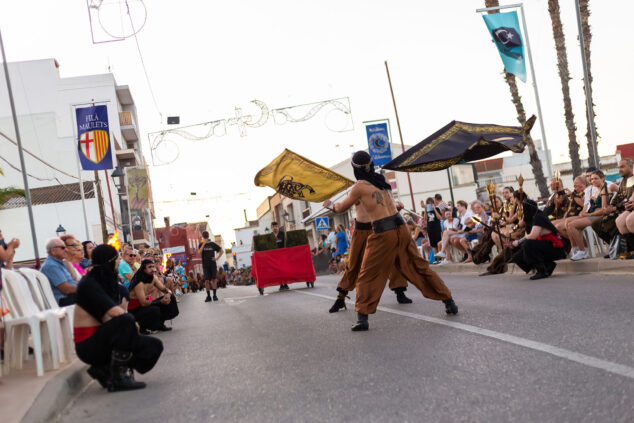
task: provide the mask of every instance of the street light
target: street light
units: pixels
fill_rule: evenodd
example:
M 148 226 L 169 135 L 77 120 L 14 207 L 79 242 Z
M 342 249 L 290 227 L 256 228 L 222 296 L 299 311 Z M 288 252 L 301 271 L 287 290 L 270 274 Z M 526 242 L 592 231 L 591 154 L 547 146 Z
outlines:
M 60 224 L 56 230 L 56 233 L 58 237 L 60 237 L 66 234 L 66 229 Z
M 124 177 L 125 175 L 121 168 L 117 165 L 111 175 L 113 180 L 114 184 L 117 189 L 117 193 L 119 198 L 121 218 L 122 221 L 121 224 L 124 240 L 127 244 L 127 236 L 126 232 L 124 228 L 124 215 L 122 197 L 123 194 L 121 189 L 123 185 L 120 178 Z

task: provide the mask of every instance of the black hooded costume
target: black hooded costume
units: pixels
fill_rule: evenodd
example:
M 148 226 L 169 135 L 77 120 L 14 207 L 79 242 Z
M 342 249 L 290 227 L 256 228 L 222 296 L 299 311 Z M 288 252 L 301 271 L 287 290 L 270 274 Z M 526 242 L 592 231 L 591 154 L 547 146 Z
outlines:
M 158 360 L 163 350 L 162 342 L 157 338 L 139 335 L 133 315 L 126 313 L 108 319 L 107 313 L 115 307 L 120 306 L 122 295 L 118 287 L 116 264 L 118 253 L 114 247 L 103 244 L 96 247 L 92 253 L 92 269 L 82 278 L 77 289 L 77 305 L 102 324 L 92 327 L 74 327 L 74 339 L 77 356 L 84 362 L 93 366 L 87 371 L 104 386 L 110 382 L 109 389 L 118 391 L 123 375 L 123 370 L 130 368 L 144 373 L 152 369 Z M 112 363 L 116 362 L 117 375 L 113 375 Z
M 171 296 L 169 304 L 164 304 L 158 299 L 154 299 L 150 305 L 144 306 L 136 299 L 131 299 L 128 308 L 129 312 L 133 314 L 142 331 L 151 330 L 167 330 L 164 323 L 166 320 L 170 320 L 176 317 L 179 313 L 178 307 L 174 296 Z M 141 266 L 134 275 L 130 283 L 130 292 L 133 292 L 137 285 L 142 284 L 148 285 L 153 283 L 154 278 L 154 274 L 147 274 L 145 270 L 149 264 L 153 264 L 155 262 L 146 259 L 141 262 Z
M 540 279 L 550 276 L 556 267 L 555 261 L 566 257 L 566 253 L 562 239 L 558 231 L 544 212 L 540 212 L 536 203 L 532 200 L 527 200 L 522 203 L 524 214 L 524 219 L 527 235 L 531 232 L 533 227 L 536 226 L 549 230 L 551 233 L 540 236 L 536 239 L 524 239 L 520 244 L 520 249 L 513 255 L 512 262 L 516 263 L 519 267 L 527 273 L 534 269 L 536 270 L 536 274 L 530 279 Z

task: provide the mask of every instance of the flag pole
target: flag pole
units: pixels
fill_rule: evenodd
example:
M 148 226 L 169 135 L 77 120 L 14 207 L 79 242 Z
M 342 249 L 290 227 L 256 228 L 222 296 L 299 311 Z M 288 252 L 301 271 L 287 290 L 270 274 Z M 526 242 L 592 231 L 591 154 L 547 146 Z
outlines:
M 12 116 L 18 149 L 24 185 L 25 197 L 27 204 L 28 213 L 34 251 L 36 267 L 38 270 L 40 267 L 40 260 L 34 222 L 31 198 L 28 182 L 23 150 L 21 140 L 14 101 L 10 80 L 7 61 L 4 48 L 1 32 L 0 33 L 0 49 L 2 53 L 2 57 L 4 70 Z
M 574 0 L 576 11 L 579 35 L 581 54 L 585 81 L 585 85 L 588 119 L 592 142 L 592 146 L 595 159 L 594 167 L 600 169 L 600 162 L 598 153 L 596 129 L 594 121 L 594 114 L 591 88 L 589 78 L 585 48 L 581 17 L 580 12 L 579 0 Z
M 389 85 L 396 119 L 403 153 L 405 152 L 405 150 L 399 118 L 393 90 L 390 75 L 387 61 L 384 61 L 385 66 Z M 407 172 L 407 176 L 412 205 L 413 210 L 416 211 L 416 207 L 414 199 L 413 191 L 412 187 L 411 178 L 409 172 Z
M 84 222 L 86 237 L 85 239 L 87 240 L 91 239 L 90 235 L 89 230 L 86 207 L 85 200 L 85 195 L 82 176 L 82 173 L 79 155 L 79 150 L 76 154 L 77 162 L 77 168 L 79 184 L 82 206 L 83 214 L 84 218 Z M 78 136 L 76 131 L 77 125 L 75 111 L 75 106 L 71 104 L 71 115 L 74 122 L 73 129 L 74 139 L 74 143 L 78 143 Z
M 547 171 L 548 177 L 552 177 L 552 166 L 546 136 L 544 122 L 539 95 L 537 80 L 534 68 L 526 22 L 524 12 L 523 3 L 517 3 L 508 5 L 477 9 L 476 12 L 479 13 L 511 8 L 520 8 L 521 12 L 522 25 L 526 44 L 527 55 L 533 80 L 533 84 L 532 84 L 536 101 L 537 114 L 541 132 L 543 149 L 546 157 Z

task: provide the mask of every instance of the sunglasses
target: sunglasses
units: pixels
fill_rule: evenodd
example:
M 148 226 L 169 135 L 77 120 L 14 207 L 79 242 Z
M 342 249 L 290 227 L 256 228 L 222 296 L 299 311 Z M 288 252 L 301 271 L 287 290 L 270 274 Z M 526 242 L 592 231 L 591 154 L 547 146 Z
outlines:
M 128 254 L 129 257 L 136 257 L 136 254 Z
M 52 248 L 58 248 L 65 249 L 68 247 L 64 246 L 56 246 Z

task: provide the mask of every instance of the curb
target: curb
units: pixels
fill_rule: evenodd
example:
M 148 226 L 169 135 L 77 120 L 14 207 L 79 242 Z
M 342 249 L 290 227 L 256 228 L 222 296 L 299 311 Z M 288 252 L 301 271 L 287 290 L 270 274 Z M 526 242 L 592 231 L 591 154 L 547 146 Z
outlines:
M 22 419 L 20 423 L 30 423 L 56 421 L 61 414 L 88 385 L 93 380 L 86 372 L 88 366 L 77 359 L 72 365 L 47 383 L 34 400 L 32 405 Z
M 554 274 L 578 274 L 593 273 L 617 275 L 620 274 L 630 274 L 634 273 L 634 261 L 599 259 L 593 259 L 574 262 L 566 259 L 557 261 L 557 267 Z M 465 264 L 455 263 L 457 264 L 437 265 L 430 266 L 434 271 L 440 274 L 461 274 L 478 275 L 486 272 L 489 263 L 474 265 L 473 263 Z M 505 274 L 523 274 L 525 273 L 514 264 L 509 264 L 508 270 Z

